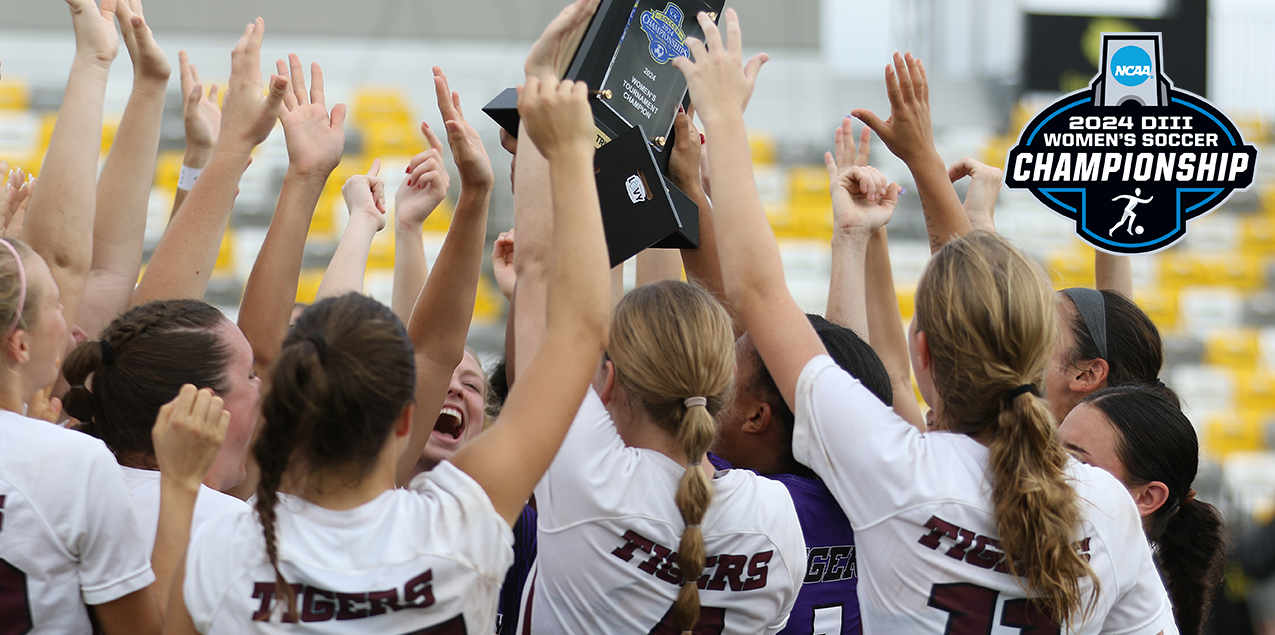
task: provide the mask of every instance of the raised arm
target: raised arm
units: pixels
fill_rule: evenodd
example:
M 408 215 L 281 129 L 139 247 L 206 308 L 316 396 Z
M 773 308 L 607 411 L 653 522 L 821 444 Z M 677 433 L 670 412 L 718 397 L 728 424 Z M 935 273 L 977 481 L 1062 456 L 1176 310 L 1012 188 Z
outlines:
M 152 433 L 152 437 L 160 473 L 160 503 L 158 527 L 151 560 L 156 579 L 153 587 L 157 604 L 161 611 L 167 611 L 173 578 L 184 556 L 189 542 L 194 510 L 202 481 L 213 463 L 225 437 L 231 414 L 224 410 L 223 400 L 208 389 L 196 390 L 195 386 L 188 384 L 182 387 L 178 396 L 160 409 Z
M 936 251 L 954 236 L 967 234 L 972 228 L 948 176 L 946 167 L 934 144 L 929 103 L 928 84 L 923 65 L 910 54 L 902 55 L 896 52 L 892 64 L 886 67 L 885 75 L 888 95 L 891 106 L 890 118 L 884 121 L 866 109 L 854 109 L 851 114 L 871 127 L 891 151 L 909 166 L 921 198 L 932 252 Z
M 825 153 L 825 161 L 829 176 L 834 218 L 834 230 L 832 240 L 832 262 L 827 311 L 829 321 L 848 327 L 870 342 L 866 288 L 866 257 L 870 237 L 888 222 L 896 205 L 899 188 L 897 184 L 887 184 L 883 174 L 868 165 L 870 129 L 864 127 L 857 151 L 848 117 L 835 132 L 835 155 L 831 152 Z
M 375 158 L 368 174 L 351 176 L 343 186 L 342 191 L 350 217 L 333 256 L 322 278 L 316 294 L 315 301 L 351 293 L 363 294 L 367 262 L 372 241 L 377 233 L 386 227 L 386 214 L 384 193 L 385 181 L 379 176 L 380 160 Z
M 64 315 L 68 324 L 75 323 L 91 265 L 93 244 L 93 220 L 96 204 L 97 165 L 100 152 L 105 91 L 110 66 L 118 53 L 119 37 L 115 25 L 116 0 L 102 0 L 100 9 L 92 0 L 68 0 L 76 38 L 76 54 L 41 173 L 41 186 L 32 195 L 29 212 L 24 221 L 23 236 L 33 249 L 44 257 L 60 290 Z
M 416 155 L 409 163 L 405 177 L 395 195 L 395 254 L 392 296 L 392 309 L 401 320 L 408 322 L 413 307 L 428 277 L 428 267 L 424 251 L 422 225 L 445 197 L 451 181 L 443 162 L 442 145 L 426 123 L 422 122 L 421 131 L 431 143 L 430 149 Z
M 490 160 L 477 132 L 464 118 L 459 95 L 451 91 L 442 70 L 434 66 L 434 79 L 439 108 L 445 123 L 449 145 L 460 175 L 461 188 L 452 222 L 436 263 L 417 301 L 408 325 L 408 331 L 416 351 L 417 380 L 415 418 L 407 449 L 400 457 L 397 467 L 397 483 L 402 484 L 410 477 L 438 417 L 455 369 L 462 359 L 468 329 L 473 313 L 484 248 L 487 213 L 494 181 Z M 440 147 L 441 143 L 426 129 L 432 147 Z
M 994 213 L 999 191 L 1003 183 L 1003 172 L 999 169 L 982 163 L 969 157 L 964 157 L 948 167 L 949 180 L 954 184 L 962 178 L 970 177 L 971 181 L 962 205 L 973 230 L 981 229 L 995 233 Z
M 519 373 L 496 425 L 459 450 L 452 461 L 484 487 L 497 511 L 512 525 L 560 447 L 606 345 L 609 288 L 608 261 L 593 170 L 593 124 L 585 82 L 559 82 L 550 75 L 543 83 L 531 76 L 520 93 L 519 106 L 523 130 L 549 162 L 554 220 L 552 237 L 554 249 L 547 288 L 547 322 L 543 344 L 527 364 L 529 372 Z
M 669 166 L 669 176 L 672 183 L 686 194 L 699 208 L 699 248 L 680 250 L 688 281 L 705 288 L 725 305 L 733 318 L 737 318 L 723 291 L 721 264 L 718 256 L 712 206 L 705 189 L 701 168 L 705 149 L 703 137 L 695 126 L 690 113 L 680 113 L 674 118 L 675 140 Z M 742 334 L 738 319 L 732 319 L 736 326 L 736 337 Z
M 744 323 L 787 403 L 792 407 L 798 375 L 810 359 L 827 351 L 787 288 L 778 249 L 770 229 L 753 179 L 751 159 L 742 113 L 752 91 L 762 56 L 755 57 L 743 68 L 738 17 L 733 7 L 724 12 L 729 42 L 724 47 L 718 27 L 702 12 L 697 17 L 705 33 L 705 41 L 686 39 L 696 62 L 684 57 L 675 58 L 673 64 L 685 74 L 692 97 L 713 146 L 709 162 L 710 178 L 716 195 L 714 200 L 717 240 L 726 297 Z
M 185 149 L 179 181 L 170 217 L 175 216 L 185 200 L 194 181 L 206 166 L 213 153 L 220 130 L 221 113 L 218 101 L 218 87 L 215 83 L 210 86 L 206 96 L 196 66 L 190 63 L 187 53 L 179 50 L 180 79 L 185 137 Z
M 116 11 L 123 39 L 133 64 L 133 89 L 97 184 L 97 209 L 94 224 L 91 268 L 77 322 L 88 333 L 94 335 L 127 309 L 140 272 L 148 205 L 153 181 L 170 66 L 143 17 L 141 0 L 118 0 Z
M 1097 289 L 1115 291 L 1132 300 L 1133 296 L 1133 286 L 1131 260 L 1129 256 L 1114 255 L 1100 250 L 1095 250 L 1095 285 Z
M 239 316 L 239 326 L 252 346 L 255 366 L 260 374 L 278 354 L 287 331 L 296 295 L 306 238 L 316 205 L 329 176 L 340 162 L 345 142 L 343 126 L 346 110 L 345 104 L 338 104 L 329 111 L 326 106 L 322 71 L 317 63 L 311 65 L 311 90 L 307 94 L 301 62 L 296 55 L 290 55 L 288 63 L 277 61 L 279 76 L 290 79 L 291 89 L 281 97 L 282 107 L 276 111 L 283 125 L 289 156 L 289 164 L 271 223 L 246 285 Z
M 139 305 L 157 299 L 203 298 L 237 192 L 239 180 L 250 162 L 252 150 L 267 138 L 273 128 L 289 85 L 287 76 L 272 75 L 268 96 L 263 96 L 260 66 L 260 52 L 265 22 L 258 17 L 255 23 L 248 25 L 232 52 L 232 72 L 225 99 L 221 129 L 213 155 L 185 202 L 181 211 L 171 222 L 156 248 L 142 279 L 133 295 L 132 304 Z
M 884 226 L 874 232 L 868 244 L 865 270 L 868 282 L 866 291 L 867 319 L 871 336 L 870 345 L 880 358 L 890 376 L 893 395 L 892 406 L 894 412 L 924 433 L 927 426 L 911 382 L 911 360 L 893 279 L 888 249 L 888 234 Z

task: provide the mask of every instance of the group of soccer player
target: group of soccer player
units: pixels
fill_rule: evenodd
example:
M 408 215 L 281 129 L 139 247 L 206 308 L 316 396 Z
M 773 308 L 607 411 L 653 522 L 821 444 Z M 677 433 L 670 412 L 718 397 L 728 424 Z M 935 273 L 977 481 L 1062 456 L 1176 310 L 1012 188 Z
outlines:
M 312 64 L 309 88 L 298 56 L 279 62 L 263 92 L 260 18 L 246 28 L 232 54 L 232 74 L 221 105 L 183 53 L 180 62 L 188 150 L 172 218 L 143 273 L 143 231 L 170 67 L 135 0 L 69 0 L 78 50 L 38 184 L 17 170 L 0 191 L 0 365 L 0 633 L 53 633 L 693 633 L 1200 633 L 1224 565 L 1222 517 L 1192 491 L 1199 451 L 1196 433 L 1159 377 L 1163 352 L 1158 329 L 1134 303 L 1128 262 L 1098 253 L 1097 288 L 1054 291 L 1041 266 L 995 232 L 993 214 L 1001 172 L 967 158 L 947 167 L 933 145 L 926 74 L 920 59 L 897 54 L 885 71 L 890 118 L 859 109 L 860 135 L 843 120 L 826 157 L 834 211 L 833 264 L 827 316 L 805 315 L 792 299 L 753 177 L 743 114 L 766 55 L 743 61 L 737 13 L 694 16 L 705 35 L 670 63 L 686 77 L 694 112 L 678 112 L 669 178 L 699 206 L 700 248 L 639 255 L 638 287 L 620 298 L 609 267 L 593 167 L 595 134 L 587 86 L 561 78 L 600 0 L 576 0 L 553 20 L 529 52 L 519 96 L 520 133 L 500 139 L 514 160 L 515 229 L 497 239 L 491 264 L 510 305 L 504 360 L 488 374 L 464 347 L 481 269 L 494 168 L 441 69 L 433 77 L 447 142 L 422 123 L 429 149 L 413 158 L 395 195 L 396 256 L 392 307 L 361 295 L 371 238 L 387 224 L 386 182 L 377 165 L 342 188 L 351 217 L 312 306 L 294 306 L 306 235 L 323 186 L 343 156 L 345 105 L 326 106 L 321 68 Z M 237 325 L 202 300 L 242 174 L 277 122 L 285 132 L 290 163 L 271 224 L 246 286 Z M 886 227 L 902 191 L 868 163 L 872 133 L 910 169 L 923 204 L 933 254 L 917 286 L 914 318 L 905 332 L 890 270 Z M 122 40 L 134 65 L 134 88 L 104 168 L 97 174 L 106 75 Z M 433 268 L 426 266 L 419 227 L 448 192 L 451 171 L 461 180 L 452 222 Z M 963 203 L 951 183 L 972 177 Z

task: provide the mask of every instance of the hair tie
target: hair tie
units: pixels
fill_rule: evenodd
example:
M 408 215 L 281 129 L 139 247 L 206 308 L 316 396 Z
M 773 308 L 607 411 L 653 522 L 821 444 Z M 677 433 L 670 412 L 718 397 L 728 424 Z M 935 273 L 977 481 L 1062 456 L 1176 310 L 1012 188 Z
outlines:
M 1099 357 L 1108 360 L 1107 337 L 1107 331 L 1105 315 L 1105 298 L 1100 290 L 1085 288 L 1069 288 L 1061 291 L 1071 299 L 1082 319 L 1099 352 Z
M 1179 503 L 1177 507 L 1184 507 L 1194 501 L 1196 494 L 1195 490 L 1191 489 L 1188 492 Z
M 1011 402 L 1019 396 L 1025 393 L 1030 393 L 1039 397 L 1039 392 L 1034 384 L 1023 384 L 1010 391 L 1007 396 L 1007 401 Z
M 700 396 L 695 396 L 684 399 L 684 404 L 687 409 L 697 406 L 707 407 L 707 398 Z
M 698 524 L 688 524 L 684 527 L 687 529 L 691 529 L 693 528 L 698 529 L 702 526 L 701 525 L 697 523 Z
M 5 333 L 6 339 L 14 333 L 24 310 L 27 291 L 27 284 L 25 266 L 15 247 L 6 239 L 0 238 L 0 241 L 11 254 L 14 258 L 19 280 L 19 291 L 17 307 Z
M 306 335 L 305 339 L 313 344 L 316 349 L 316 351 L 321 360 L 325 358 L 327 350 L 327 345 L 325 340 L 321 334 L 312 333 Z
M 103 366 L 111 364 L 113 360 L 112 349 L 108 341 L 104 339 L 98 342 L 101 353 L 101 363 Z

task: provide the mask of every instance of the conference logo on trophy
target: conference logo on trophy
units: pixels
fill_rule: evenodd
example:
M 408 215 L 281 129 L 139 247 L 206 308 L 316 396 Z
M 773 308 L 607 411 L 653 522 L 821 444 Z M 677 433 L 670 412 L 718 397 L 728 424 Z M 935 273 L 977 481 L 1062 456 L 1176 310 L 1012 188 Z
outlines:
M 1175 89 L 1163 69 L 1161 33 L 1103 33 L 1102 66 L 1088 88 L 1063 96 L 1041 111 L 1021 132 L 1017 144 L 1008 152 L 1005 177 L 1007 187 L 1028 190 L 1049 209 L 1075 222 L 1075 234 L 1096 248 L 1114 254 L 1152 253 L 1172 246 L 1186 235 L 1188 222 L 1220 207 L 1235 191 L 1247 190 L 1253 183 L 1257 162 L 1257 148 L 1245 143 L 1235 123 L 1208 101 L 1188 91 Z
M 655 10 L 645 10 L 640 17 L 641 30 L 647 35 L 652 59 L 659 64 L 664 64 L 676 57 L 689 57 L 689 51 L 685 43 L 685 35 L 681 27 L 684 16 L 681 9 L 671 1 L 663 11 Z

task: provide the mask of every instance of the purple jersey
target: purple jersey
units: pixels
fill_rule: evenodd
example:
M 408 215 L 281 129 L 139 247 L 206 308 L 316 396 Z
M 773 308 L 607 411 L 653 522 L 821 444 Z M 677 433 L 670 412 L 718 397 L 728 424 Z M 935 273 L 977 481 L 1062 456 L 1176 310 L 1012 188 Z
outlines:
M 508 572 L 500 593 L 497 616 L 496 631 L 499 635 L 514 635 L 518 630 L 519 607 L 525 583 L 537 553 L 537 511 L 528 504 L 524 508 L 513 528 L 514 538 L 514 560 Z
M 793 500 L 802 528 L 807 550 L 807 562 L 804 583 L 781 635 L 849 635 L 861 633 L 860 614 L 857 593 L 857 566 L 853 531 L 845 514 L 821 480 L 789 474 L 777 474 L 766 476 L 786 486 Z M 735 469 L 725 459 L 709 453 L 710 462 L 718 469 Z

